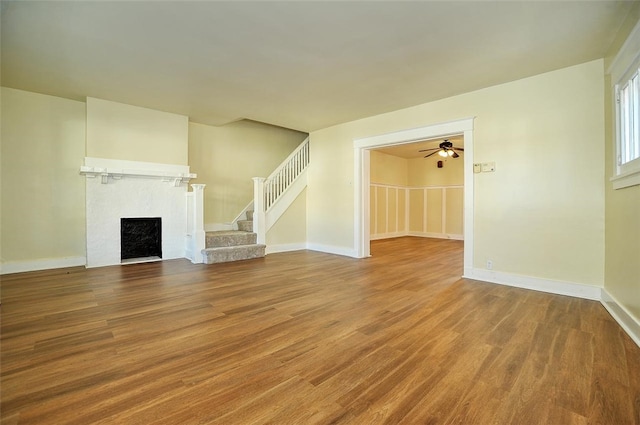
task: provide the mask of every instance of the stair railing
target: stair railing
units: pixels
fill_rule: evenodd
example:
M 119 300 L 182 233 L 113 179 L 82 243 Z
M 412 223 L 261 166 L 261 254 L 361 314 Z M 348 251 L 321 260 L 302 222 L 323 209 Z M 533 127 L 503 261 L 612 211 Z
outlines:
M 258 243 L 265 243 L 266 233 L 266 214 L 305 170 L 309 162 L 309 138 L 307 137 L 274 171 L 268 178 L 254 177 L 254 231 L 257 235 Z

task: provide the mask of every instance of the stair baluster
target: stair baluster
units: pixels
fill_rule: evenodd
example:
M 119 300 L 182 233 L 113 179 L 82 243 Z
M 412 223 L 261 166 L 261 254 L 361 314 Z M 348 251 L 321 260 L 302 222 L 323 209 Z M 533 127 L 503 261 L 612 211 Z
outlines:
M 266 178 L 253 177 L 254 183 L 254 231 L 258 236 L 258 243 L 264 243 L 268 228 L 265 216 L 306 169 L 309 162 L 309 138 L 306 138 L 272 174 Z

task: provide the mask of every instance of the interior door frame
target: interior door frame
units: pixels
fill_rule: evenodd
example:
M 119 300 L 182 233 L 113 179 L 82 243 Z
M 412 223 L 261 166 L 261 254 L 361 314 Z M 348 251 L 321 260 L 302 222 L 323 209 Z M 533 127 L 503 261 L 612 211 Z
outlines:
M 464 215 L 463 224 L 464 246 L 464 275 L 473 269 L 474 225 L 474 197 L 473 160 L 474 156 L 473 135 L 474 116 L 453 121 L 440 123 L 418 128 L 404 130 L 357 139 L 353 140 L 354 152 L 354 242 L 356 258 L 370 257 L 370 213 L 369 209 L 370 201 L 370 150 L 378 148 L 406 144 L 428 139 L 441 138 L 459 134 L 463 134 L 464 140 Z

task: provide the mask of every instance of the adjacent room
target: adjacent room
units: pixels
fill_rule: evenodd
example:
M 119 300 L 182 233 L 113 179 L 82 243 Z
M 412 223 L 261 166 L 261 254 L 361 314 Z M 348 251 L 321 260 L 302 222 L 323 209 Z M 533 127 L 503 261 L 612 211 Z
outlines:
M 508 424 L 640 424 L 640 1 L 285 2 L 176 2 L 0 1 L 0 39 L 0 424 Z

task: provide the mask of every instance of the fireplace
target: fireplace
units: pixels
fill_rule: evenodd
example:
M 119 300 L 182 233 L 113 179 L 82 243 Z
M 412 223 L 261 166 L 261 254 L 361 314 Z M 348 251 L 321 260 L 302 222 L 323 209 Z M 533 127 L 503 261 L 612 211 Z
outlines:
M 185 258 L 187 229 L 187 187 L 185 182 L 196 176 L 189 173 L 189 166 L 184 166 L 95 158 L 86 157 L 81 172 L 86 175 L 86 213 L 87 267 L 99 267 L 147 261 Z M 129 252 L 128 243 L 121 240 L 128 232 L 123 232 L 122 218 L 138 221 L 135 225 L 141 225 L 140 219 L 157 221 L 156 225 L 147 223 L 150 229 L 134 232 L 134 242 L 142 238 L 147 245 L 147 236 L 141 238 L 138 233 L 153 234 L 155 250 L 141 250 L 133 246 Z
M 133 260 L 149 260 L 162 258 L 162 221 L 160 217 L 153 217 L 151 218 L 121 218 L 121 261 L 125 262 Z

